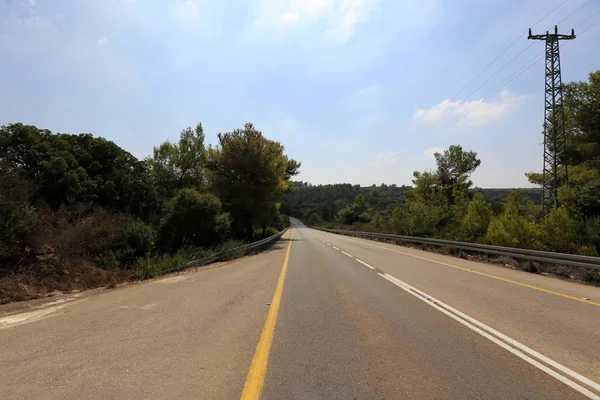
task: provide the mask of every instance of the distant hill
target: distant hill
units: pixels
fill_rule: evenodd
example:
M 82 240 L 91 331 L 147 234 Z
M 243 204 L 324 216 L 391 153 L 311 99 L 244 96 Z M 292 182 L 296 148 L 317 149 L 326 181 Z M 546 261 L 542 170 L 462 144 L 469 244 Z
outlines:
M 362 194 L 373 209 L 381 213 L 384 217 L 391 215 L 392 210 L 399 204 L 404 204 L 404 193 L 412 187 L 381 184 L 383 185 L 364 186 L 348 184 L 313 185 L 306 182 L 293 182 L 294 190 L 282 198 L 281 212 L 294 217 L 302 218 L 315 210 L 325 221 L 330 221 L 339 210 L 352 201 L 358 194 Z M 485 199 L 493 204 L 501 202 L 511 191 L 518 191 L 538 205 L 541 198 L 541 190 L 536 188 L 518 188 L 514 189 L 500 188 L 475 188 L 472 190 L 483 193 Z

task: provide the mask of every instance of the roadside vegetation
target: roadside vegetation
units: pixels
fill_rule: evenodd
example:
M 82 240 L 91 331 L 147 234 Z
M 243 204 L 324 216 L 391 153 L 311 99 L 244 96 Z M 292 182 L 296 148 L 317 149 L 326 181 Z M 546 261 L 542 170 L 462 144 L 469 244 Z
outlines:
M 110 141 L 87 134 L 57 134 L 32 126 L 16 123 L 0 127 L 0 301 L 25 300 L 42 296 L 55 291 L 67 291 L 114 285 L 131 279 L 144 278 L 186 262 L 272 234 L 288 226 L 290 220 L 279 212 L 281 196 L 290 189 L 290 178 L 298 173 L 300 164 L 286 156 L 282 144 L 265 138 L 250 122 L 241 129 L 219 134 L 217 145 L 205 147 L 202 124 L 182 130 L 178 143 L 165 142 L 156 147 L 151 157 L 140 160 Z
M 347 185 L 312 186 L 297 184 L 297 190 L 285 196 L 282 208 L 290 215 L 301 218 L 310 225 L 344 229 L 383 232 L 404 235 L 435 238 L 597 256 L 600 252 L 600 71 L 590 74 L 589 82 L 571 82 L 564 86 L 564 102 L 568 135 L 567 152 L 562 162 L 568 166 L 570 185 L 559 193 L 560 206 L 546 214 L 540 205 L 541 190 L 515 190 L 505 193 L 504 199 L 490 199 L 490 192 L 472 187 L 470 176 L 481 163 L 476 152 L 464 150 L 460 145 L 454 145 L 443 151 L 435 154 L 437 169 L 415 173 L 411 188 L 390 186 L 359 188 Z M 541 185 L 542 177 L 539 172 L 526 173 L 531 183 Z M 600 282 L 600 273 L 590 270 L 583 279 L 593 282 Z M 354 193 L 354 198 L 348 202 L 348 192 Z

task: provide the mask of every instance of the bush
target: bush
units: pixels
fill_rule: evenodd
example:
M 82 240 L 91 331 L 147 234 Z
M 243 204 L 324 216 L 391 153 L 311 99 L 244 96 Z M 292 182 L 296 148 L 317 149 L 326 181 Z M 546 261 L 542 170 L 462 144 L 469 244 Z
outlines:
M 382 216 L 378 213 L 376 213 L 373 217 L 372 221 L 371 222 L 373 227 L 376 228 L 381 228 L 381 227 L 383 224 L 383 220 Z
M 582 222 L 569 214 L 568 210 L 564 207 L 552 210 L 550 214 L 541 221 L 540 240 L 544 248 L 549 251 L 565 253 L 573 253 L 578 251 L 582 243 L 582 239 L 581 234 L 583 230 Z
M 533 221 L 525 215 L 522 204 L 523 200 L 522 196 L 516 193 L 511 193 L 506 200 L 504 210 L 502 214 L 491 219 L 486 236 L 486 240 L 491 244 L 500 246 L 524 248 L 537 249 L 541 246 L 537 240 L 539 233 L 537 227 Z
M 586 232 L 588 238 L 591 245 L 594 246 L 597 253 L 600 254 L 600 216 L 598 217 L 590 218 L 585 222 Z
M 392 214 L 390 222 L 390 226 L 393 234 L 406 235 L 409 231 L 409 219 L 407 214 L 401 206 L 396 206 Z
M 138 258 L 133 267 L 136 277 L 140 279 L 147 279 L 157 276 L 160 272 L 174 268 L 183 267 L 190 261 L 195 258 L 193 254 L 198 252 L 188 248 L 183 248 L 172 254 L 168 254 L 162 253 L 153 255 L 149 253 L 144 257 Z
M 280 231 L 290 226 L 290 219 L 288 215 L 280 214 L 278 214 L 277 222 L 276 224 L 276 228 Z
M 469 202 L 465 218 L 462 224 L 465 229 L 475 238 L 485 235 L 489 226 L 492 214 L 492 208 L 490 204 L 485 201 L 481 193 L 476 193 L 471 201 Z
M 185 247 L 181 248 L 173 254 L 157 253 L 156 254 L 148 253 L 143 257 L 139 257 L 135 262 L 133 267 L 135 276 L 139 279 L 145 279 L 157 276 L 160 272 L 174 268 L 185 267 L 190 261 L 207 257 L 217 253 L 243 245 L 244 243 L 240 241 L 230 240 L 219 244 L 215 247 L 211 249 Z M 240 257 L 244 255 L 245 251 L 237 251 L 226 255 L 221 259 L 226 260 Z
M 156 237 L 156 233 L 153 227 L 138 220 L 133 220 L 128 223 L 124 227 L 120 241 L 121 242 L 116 257 L 118 259 L 119 263 L 125 266 L 132 266 L 136 259 L 144 256 L 153 249 Z
M 166 205 L 164 215 L 159 228 L 158 241 L 160 247 L 166 250 L 173 251 L 185 246 L 211 246 L 225 239 L 229 232 L 230 223 L 228 214 L 221 214 L 221 202 L 215 195 L 207 193 L 200 193 L 193 189 L 182 189 Z
M 537 240 L 538 233 L 536 229 L 536 225 L 523 216 L 516 214 L 504 214 L 492 218 L 486 236 L 486 240 L 491 244 L 500 246 L 511 247 L 538 249 L 540 246 Z
M 72 221 L 67 213 L 59 212 L 48 217 L 46 222 L 48 231 L 45 235 L 47 243 L 55 247 L 59 255 L 66 258 L 77 257 L 95 262 L 99 257 L 104 258 L 107 251 L 115 251 L 123 247 L 122 242 L 123 228 L 132 220 L 128 216 L 114 213 L 97 208 L 93 213 L 78 220 Z
M 138 220 L 134 220 L 125 226 L 122 236 L 122 240 L 125 245 L 135 250 L 136 254 L 144 255 L 152 249 L 155 240 L 156 234 L 152 226 L 146 224 Z
M 265 231 L 265 237 L 269 237 L 274 235 L 278 233 L 279 231 L 277 228 L 273 227 L 268 227 Z
M 0 260 L 4 258 L 9 258 L 23 251 L 24 247 L 28 242 L 30 233 L 35 229 L 39 222 L 39 218 L 34 208 L 26 204 L 6 199 L 0 195 Z

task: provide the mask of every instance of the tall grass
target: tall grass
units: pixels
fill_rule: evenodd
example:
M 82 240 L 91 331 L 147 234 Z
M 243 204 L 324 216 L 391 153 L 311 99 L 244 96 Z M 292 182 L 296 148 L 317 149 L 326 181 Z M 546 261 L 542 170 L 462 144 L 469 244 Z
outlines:
M 158 253 L 147 253 L 145 257 L 141 257 L 137 259 L 134 265 L 134 275 L 139 279 L 146 279 L 154 277 L 164 271 L 172 269 L 183 269 L 190 261 L 209 257 L 214 254 L 222 252 L 243 245 L 241 241 L 230 240 L 210 249 L 185 247 L 172 254 Z M 236 251 L 219 258 L 222 260 L 227 260 L 242 257 L 246 251 Z

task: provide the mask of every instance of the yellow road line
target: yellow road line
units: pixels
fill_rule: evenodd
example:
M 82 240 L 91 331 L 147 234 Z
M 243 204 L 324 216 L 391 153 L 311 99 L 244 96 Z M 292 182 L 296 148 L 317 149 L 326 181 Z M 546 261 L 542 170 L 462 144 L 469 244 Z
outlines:
M 271 347 L 273 335 L 276 323 L 278 310 L 280 305 L 283 288 L 288 265 L 293 236 L 293 230 L 292 232 L 286 254 L 271 303 L 262 332 L 253 357 L 246 379 L 243 391 L 241 396 L 241 400 L 254 400 L 259 399 L 266 371 L 269 352 Z
M 573 296 L 527 284 L 489 274 L 477 271 L 447 263 L 424 257 L 386 247 L 364 242 L 360 240 L 349 238 L 351 240 L 371 246 L 384 249 L 390 251 L 420 259 L 464 271 L 479 275 L 513 284 L 532 289 L 554 295 L 584 303 L 600 307 L 600 304 L 590 300 L 587 300 Z

